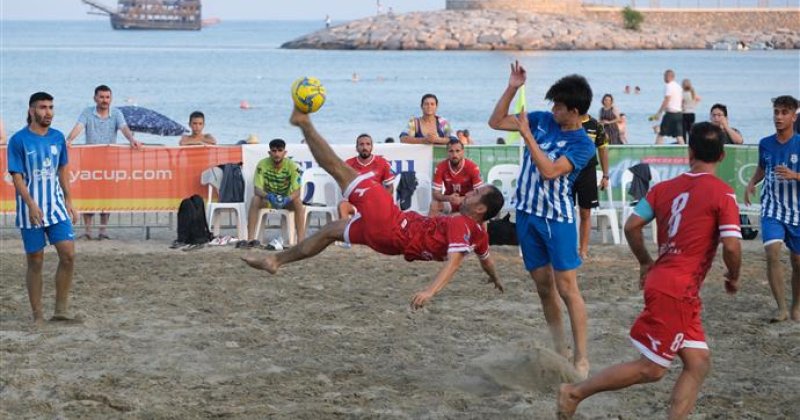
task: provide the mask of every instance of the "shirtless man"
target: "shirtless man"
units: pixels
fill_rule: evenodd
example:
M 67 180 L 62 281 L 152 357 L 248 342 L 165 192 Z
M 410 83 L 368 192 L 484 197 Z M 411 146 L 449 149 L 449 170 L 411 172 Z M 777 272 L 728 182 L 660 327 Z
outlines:
M 203 133 L 205 122 L 205 118 L 203 113 L 199 111 L 195 111 L 190 114 L 189 124 L 191 129 L 191 135 L 181 137 L 180 142 L 180 146 L 197 145 L 216 145 L 216 140 L 212 135 Z

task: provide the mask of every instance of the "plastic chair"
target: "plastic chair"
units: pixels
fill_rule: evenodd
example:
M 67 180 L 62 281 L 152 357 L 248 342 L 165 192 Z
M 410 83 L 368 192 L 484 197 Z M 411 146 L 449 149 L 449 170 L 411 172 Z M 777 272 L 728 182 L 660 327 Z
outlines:
M 263 208 L 259 212 L 255 231 L 257 240 L 263 235 L 262 226 L 266 229 L 267 227 L 276 226 L 269 223 L 269 217 L 274 215 L 278 216 L 280 220 L 279 225 L 281 229 L 282 238 L 287 241 L 289 245 L 293 245 L 297 243 L 297 235 L 294 216 L 294 210 L 276 209 Z M 267 241 L 261 240 L 262 243 Z
M 426 216 L 429 212 L 432 199 L 432 185 L 431 180 L 428 175 L 418 172 L 416 173 L 417 183 L 417 187 L 412 196 L 410 210 L 415 211 Z
M 619 224 L 617 213 L 613 200 L 613 186 L 610 181 L 605 191 L 607 192 L 607 199 L 605 202 L 601 201 L 600 206 L 591 210 L 591 214 L 596 218 L 598 226 L 602 234 L 602 243 L 607 243 L 606 231 L 610 230 L 612 237 L 613 243 L 617 245 L 621 244 Z M 596 175 L 598 182 L 598 188 L 602 178 L 602 171 L 597 170 Z
M 308 195 L 309 184 L 313 190 L 311 196 L 305 204 L 304 210 L 305 214 L 305 223 L 307 227 L 312 213 L 321 213 L 325 215 L 327 223 L 337 219 L 338 215 L 338 202 L 342 200 L 342 195 L 338 186 L 332 176 L 319 167 L 311 167 L 303 172 L 301 179 L 301 189 L 303 198 Z
M 633 173 L 627 168 L 623 173 L 621 179 L 621 194 L 622 214 L 620 230 L 622 238 L 625 238 L 624 231 L 624 227 L 628 217 L 633 213 L 633 207 L 630 206 L 628 202 L 628 189 L 633 180 Z M 650 169 L 651 177 L 650 188 L 656 184 L 656 178 L 660 183 L 660 177 L 657 172 Z M 657 226 L 655 218 L 651 223 L 653 241 L 657 244 Z
M 503 208 L 500 212 L 507 211 L 511 211 L 516 207 L 513 201 L 520 170 L 520 166 L 516 164 L 500 164 L 492 167 L 487 176 L 487 183 L 495 186 L 500 190 L 505 200 Z M 502 215 L 498 214 L 498 217 Z
M 213 201 L 214 191 L 219 195 L 218 189 L 222 178 L 222 170 L 218 167 L 213 167 L 204 171 L 201 175 L 201 185 L 207 185 L 208 189 L 206 202 L 207 206 L 207 210 L 206 214 L 208 225 L 214 236 L 219 236 L 221 226 L 217 223 L 220 213 L 225 212 L 235 212 L 235 217 L 238 237 L 241 239 L 247 239 L 247 234 L 246 207 L 244 202 L 222 203 Z

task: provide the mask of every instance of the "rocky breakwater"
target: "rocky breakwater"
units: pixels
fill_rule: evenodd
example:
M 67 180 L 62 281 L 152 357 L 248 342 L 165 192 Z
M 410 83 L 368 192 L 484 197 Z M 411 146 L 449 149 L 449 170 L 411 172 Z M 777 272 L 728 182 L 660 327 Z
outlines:
M 572 16 L 552 14 L 536 14 L 508 11 L 482 10 L 419 12 L 398 15 L 384 15 L 358 20 L 315 32 L 283 44 L 282 48 L 301 49 L 425 50 L 613 50 L 664 49 L 707 49 L 733 39 L 765 46 L 763 48 L 800 49 L 800 31 L 793 29 L 777 29 L 768 33 L 760 31 L 732 31 L 719 28 L 705 29 L 699 28 L 676 30 L 672 27 L 644 25 L 641 31 L 624 30 L 618 22 L 591 19 L 582 15 Z

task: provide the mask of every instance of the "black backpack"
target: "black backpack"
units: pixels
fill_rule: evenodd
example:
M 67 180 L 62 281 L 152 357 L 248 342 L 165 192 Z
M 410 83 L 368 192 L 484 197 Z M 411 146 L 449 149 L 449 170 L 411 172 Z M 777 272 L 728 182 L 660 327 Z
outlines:
M 741 232 L 742 238 L 746 240 L 751 240 L 756 238 L 760 230 L 754 228 L 747 214 L 740 214 L 740 218 Z
M 510 221 L 510 213 L 499 219 L 490 220 L 487 227 L 490 245 L 519 245 L 515 223 Z
M 212 236 L 207 223 L 205 212 L 205 204 L 203 200 L 200 196 L 196 194 L 181 201 L 178 212 L 177 221 L 177 242 L 185 244 L 204 244 L 209 242 Z

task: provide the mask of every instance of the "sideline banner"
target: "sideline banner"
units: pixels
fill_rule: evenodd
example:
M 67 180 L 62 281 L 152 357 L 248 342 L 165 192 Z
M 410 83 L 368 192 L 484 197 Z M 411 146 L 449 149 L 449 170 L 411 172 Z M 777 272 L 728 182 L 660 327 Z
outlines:
M 224 163 L 237 163 L 242 161 L 241 147 L 217 146 L 168 147 L 145 146 L 142 150 L 134 150 L 128 146 L 116 145 L 98 145 L 94 146 L 74 146 L 69 148 L 69 177 L 73 204 L 78 211 L 176 211 L 181 200 L 193 194 L 198 194 L 205 198 L 207 190 L 200 184 L 201 173 L 212 166 Z M 4 181 L 0 187 L 0 211 L 13 213 L 15 209 L 15 191 L 8 172 L 7 147 L 3 145 L 0 149 L 0 170 L 3 174 Z
M 395 174 L 405 171 L 415 171 L 419 177 L 427 177 L 428 180 L 432 179 L 433 157 L 433 148 L 425 145 L 393 144 L 378 143 L 374 145 L 373 153 L 382 156 L 389 161 Z M 248 206 L 253 193 L 253 178 L 258 162 L 268 157 L 269 148 L 268 144 L 242 145 L 242 172 L 245 179 L 245 199 Z M 306 169 L 317 165 L 307 145 L 303 144 L 287 144 L 287 156 L 299 165 L 301 169 Z M 357 155 L 355 144 L 329 144 L 335 153 L 344 160 Z
M 620 184 L 622 173 L 628 168 L 642 162 L 647 163 L 658 173 L 663 181 L 688 171 L 689 167 L 687 146 L 679 145 L 615 145 L 608 147 L 610 180 L 616 189 Z M 737 194 L 737 200 L 742 204 L 746 186 L 757 165 L 758 159 L 758 145 L 729 145 L 725 147 L 726 157 L 718 167 L 717 176 L 730 185 Z M 478 164 L 484 179 L 493 166 L 506 163 L 519 164 L 520 157 L 518 145 L 487 145 L 485 146 L 466 146 L 465 156 Z M 434 165 L 447 157 L 446 147 L 437 145 L 434 150 Z M 753 199 L 754 204 L 759 202 L 758 193 Z M 620 199 L 619 193 L 615 191 L 615 201 Z

